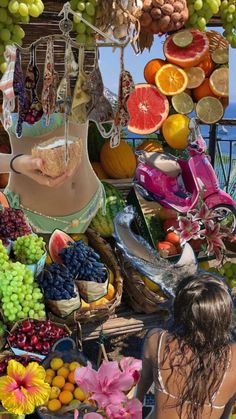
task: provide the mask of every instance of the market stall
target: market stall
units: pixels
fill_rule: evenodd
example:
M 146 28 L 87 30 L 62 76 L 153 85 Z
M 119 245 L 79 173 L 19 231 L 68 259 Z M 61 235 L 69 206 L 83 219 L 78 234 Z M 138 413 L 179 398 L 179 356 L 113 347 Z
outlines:
M 199 124 L 214 126 L 222 119 L 229 102 L 229 46 L 236 48 L 235 18 L 236 1 L 203 0 L 86 1 L 73 0 L 67 2 L 0 0 L 0 61 L 2 101 L 0 136 L 0 282 L 1 319 L 0 340 L 2 352 L 0 356 L 0 375 L 12 379 L 20 367 L 22 375 L 29 373 L 33 360 L 38 381 L 38 396 L 19 408 L 14 401 L 0 396 L 3 413 L 23 415 L 37 411 L 38 417 L 87 417 L 96 411 L 113 418 L 111 404 L 103 405 L 96 397 L 96 385 L 90 390 L 92 368 L 80 350 L 84 341 L 99 339 L 105 357 L 103 338 L 139 332 L 157 326 L 164 327 L 171 319 L 171 307 L 177 283 L 180 279 L 201 269 L 224 276 L 230 288 L 235 289 L 235 252 L 236 205 L 232 197 L 220 188 Z M 118 384 L 122 374 L 129 376 L 129 385 L 123 388 L 121 410 L 141 417 L 141 403 L 133 397 L 132 388 L 136 385 L 141 365 L 138 360 L 124 357 L 114 372 Z M 120 52 L 120 71 L 117 102 L 112 104 L 105 91 L 99 63 L 99 52 L 103 47 Z M 137 84 L 125 65 L 125 48 L 132 48 L 134 57 L 146 50 L 150 50 L 150 58 L 142 68 L 145 82 Z M 163 56 L 157 57 L 151 47 L 157 36 L 163 45 Z M 219 25 L 224 27 L 224 34 L 206 28 Z M 101 374 L 108 375 L 107 364 Z M 93 400 L 85 394 L 93 394 Z M 214 148 L 211 138 L 210 149 Z

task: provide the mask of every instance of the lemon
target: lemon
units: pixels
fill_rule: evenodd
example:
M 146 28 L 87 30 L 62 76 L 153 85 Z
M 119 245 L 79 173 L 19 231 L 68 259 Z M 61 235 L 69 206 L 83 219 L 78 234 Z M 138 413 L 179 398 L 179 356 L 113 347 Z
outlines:
M 223 117 L 224 111 L 223 105 L 221 103 L 219 99 L 210 96 L 206 96 L 199 100 L 199 101 L 196 106 L 196 113 L 198 118 L 203 122 L 207 124 L 213 124 L 217 122 Z
M 52 359 L 50 363 L 50 366 L 52 370 L 59 370 L 63 365 L 63 360 L 60 358 L 56 358 L 56 357 Z
M 169 146 L 175 149 L 185 149 L 188 145 L 188 139 L 190 132 L 189 128 L 189 124 L 190 118 L 185 115 L 179 114 L 173 114 L 175 115 L 170 115 L 164 122 L 162 127 L 162 131 L 165 139 Z
M 192 99 L 190 95 L 188 93 L 184 92 L 178 94 L 173 96 L 171 100 L 172 101 L 172 105 L 176 112 L 180 113 L 181 114 L 187 114 L 192 112 L 194 108 L 194 104 Z
M 78 401 L 83 401 L 87 398 L 86 397 L 83 391 L 78 387 L 77 387 L 74 392 L 74 395 L 75 399 L 80 400 Z
M 187 74 L 188 78 L 187 88 L 191 89 L 199 87 L 203 82 L 205 79 L 205 73 L 203 69 L 199 67 L 191 67 L 187 69 L 185 69 L 185 73 Z
M 58 387 L 54 386 L 51 388 L 51 390 L 49 398 L 50 400 L 53 399 L 57 399 L 61 391 Z
M 210 82 L 210 87 L 214 94 L 220 97 L 228 97 L 229 95 L 229 69 L 225 67 L 222 67 L 217 69 L 211 74 L 209 82 Z
M 69 370 L 72 372 L 76 370 L 74 369 L 81 367 L 80 363 L 75 361 L 71 362 L 69 365 Z

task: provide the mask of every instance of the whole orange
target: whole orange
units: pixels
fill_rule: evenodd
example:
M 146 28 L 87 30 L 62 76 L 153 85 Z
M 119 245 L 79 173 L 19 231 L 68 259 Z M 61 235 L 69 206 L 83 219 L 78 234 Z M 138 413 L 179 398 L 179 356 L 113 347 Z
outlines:
M 179 245 L 180 241 L 180 236 L 174 232 L 168 232 L 165 238 L 165 241 L 169 242 L 176 246 Z
M 205 55 L 204 59 L 198 64 L 198 67 L 202 68 L 204 70 L 206 77 L 209 77 L 210 75 L 213 71 L 215 66 L 213 61 L 209 52 L 208 51 Z
M 197 102 L 202 98 L 208 96 L 217 97 L 212 91 L 210 87 L 209 78 L 206 78 L 202 84 L 198 87 L 194 89 L 193 90 L 193 95 L 195 102 Z
M 64 385 L 63 390 L 63 391 L 66 390 L 72 392 L 74 391 L 75 387 L 72 383 L 68 383 L 68 382 Z
M 148 83 L 154 85 L 155 85 L 155 77 L 158 70 L 165 64 L 166 64 L 164 60 L 160 59 L 153 59 L 147 63 L 144 69 L 144 77 L 147 82 Z
M 68 376 L 68 378 L 67 378 L 70 383 L 75 384 L 74 372 L 70 372 Z
M 65 390 L 60 393 L 59 398 L 60 402 L 65 405 L 69 404 L 73 399 L 73 395 L 70 391 L 66 390 Z

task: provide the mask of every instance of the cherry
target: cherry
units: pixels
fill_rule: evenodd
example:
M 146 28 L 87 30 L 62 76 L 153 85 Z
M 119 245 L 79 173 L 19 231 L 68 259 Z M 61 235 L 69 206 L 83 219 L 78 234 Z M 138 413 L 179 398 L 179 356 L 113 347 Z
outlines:
M 31 338 L 31 345 L 34 346 L 38 343 L 38 337 L 35 335 L 34 334 Z
M 42 345 L 39 341 L 35 346 L 35 349 L 39 352 L 43 351 L 42 350 Z
M 21 333 L 17 335 L 17 344 L 19 347 L 24 349 L 24 348 L 26 344 L 26 335 L 25 335 Z

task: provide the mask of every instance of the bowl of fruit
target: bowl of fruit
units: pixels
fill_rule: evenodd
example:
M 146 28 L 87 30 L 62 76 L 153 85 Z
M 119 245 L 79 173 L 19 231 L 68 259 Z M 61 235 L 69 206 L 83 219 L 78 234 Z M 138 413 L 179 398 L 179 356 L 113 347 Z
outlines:
M 42 360 L 47 356 L 57 341 L 60 339 L 71 335 L 71 331 L 69 329 L 66 325 L 59 325 L 48 320 L 43 321 L 32 319 L 26 319 L 16 323 L 11 330 L 8 337 L 8 342 L 14 354 L 19 355 L 26 354 L 36 356 Z

